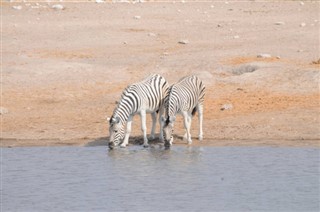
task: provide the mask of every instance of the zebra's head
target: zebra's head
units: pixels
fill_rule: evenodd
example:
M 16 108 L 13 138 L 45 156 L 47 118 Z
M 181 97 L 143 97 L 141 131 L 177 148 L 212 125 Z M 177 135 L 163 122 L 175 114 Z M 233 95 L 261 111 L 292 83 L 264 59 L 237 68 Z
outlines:
M 125 134 L 124 130 L 124 126 L 123 125 L 120 121 L 120 118 L 118 117 L 113 117 L 113 116 L 110 118 L 108 118 L 109 122 L 109 141 L 108 145 L 110 149 L 112 149 L 117 146 L 120 145 L 123 140 Z
M 162 121 L 164 122 L 163 125 L 163 134 L 165 143 L 165 147 L 170 147 L 172 145 L 173 139 L 173 130 L 174 126 L 175 118 L 174 116 L 168 116 L 165 120 L 163 117 Z

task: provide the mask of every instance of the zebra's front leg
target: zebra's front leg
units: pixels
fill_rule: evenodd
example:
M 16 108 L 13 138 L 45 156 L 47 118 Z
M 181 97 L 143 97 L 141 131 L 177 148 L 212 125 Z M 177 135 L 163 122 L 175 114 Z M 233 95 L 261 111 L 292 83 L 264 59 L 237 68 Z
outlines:
M 143 137 L 144 141 L 143 145 L 144 147 L 148 147 L 149 146 L 148 143 L 147 134 L 146 119 L 146 111 L 144 110 L 140 112 L 141 120 L 141 129 L 143 133 Z
M 203 120 L 203 105 L 198 105 L 198 110 L 199 126 L 199 141 L 202 141 L 203 139 L 203 128 L 202 130 L 203 124 L 202 126 Z
M 159 113 L 159 121 L 160 127 L 159 140 L 163 143 L 164 143 L 163 128 L 164 123 L 162 119 L 163 113 L 163 108 L 160 108 Z
M 129 116 L 127 123 L 126 134 L 125 132 L 125 137 L 121 145 L 119 146 L 122 147 L 126 147 L 128 145 L 129 141 L 129 137 L 131 133 L 132 117 L 133 116 Z
M 183 115 L 184 121 L 184 125 L 186 132 L 186 136 L 188 143 L 189 144 L 193 143 L 192 142 L 190 130 L 191 126 L 191 119 L 192 121 L 191 116 L 192 118 L 191 114 L 190 114 L 186 112 L 184 112 Z
M 152 126 L 150 138 L 152 141 L 155 137 L 155 131 L 157 118 L 157 114 L 158 113 L 154 112 L 152 114 L 151 112 L 152 122 Z

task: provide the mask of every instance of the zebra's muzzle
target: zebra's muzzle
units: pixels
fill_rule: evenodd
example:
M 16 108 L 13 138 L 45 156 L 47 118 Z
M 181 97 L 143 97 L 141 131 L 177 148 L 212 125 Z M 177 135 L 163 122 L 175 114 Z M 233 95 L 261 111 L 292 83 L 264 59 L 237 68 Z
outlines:
M 110 149 L 114 149 L 115 145 L 114 142 L 109 142 L 108 145 Z

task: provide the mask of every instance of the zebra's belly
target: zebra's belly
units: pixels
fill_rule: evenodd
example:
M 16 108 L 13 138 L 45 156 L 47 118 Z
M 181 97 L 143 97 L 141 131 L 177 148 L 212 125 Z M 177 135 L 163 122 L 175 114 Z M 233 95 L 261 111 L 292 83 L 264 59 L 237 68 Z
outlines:
M 157 108 L 152 109 L 154 108 L 151 109 L 149 108 L 142 108 L 140 109 L 133 114 L 133 115 L 140 114 L 141 114 L 142 111 L 145 111 L 147 113 L 152 113 L 157 111 L 159 109 Z

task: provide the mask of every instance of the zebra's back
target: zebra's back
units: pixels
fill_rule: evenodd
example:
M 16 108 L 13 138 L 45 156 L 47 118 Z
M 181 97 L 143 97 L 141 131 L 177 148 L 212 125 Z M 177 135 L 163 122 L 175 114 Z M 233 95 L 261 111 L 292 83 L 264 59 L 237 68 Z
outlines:
M 201 80 L 196 76 L 192 75 L 193 76 L 188 76 L 181 79 L 175 84 L 170 87 L 170 90 L 169 99 L 171 98 L 172 99 L 168 101 L 170 105 L 170 101 L 175 103 L 172 104 L 176 104 L 177 110 L 182 110 L 176 112 L 187 111 L 193 111 L 198 104 L 203 104 L 205 93 L 205 86 Z
M 130 111 L 130 114 L 134 114 L 140 112 L 141 109 L 145 109 L 149 112 L 157 111 L 163 103 L 164 99 L 167 94 L 169 86 L 167 81 L 161 76 L 157 74 L 153 74 L 148 77 L 144 80 L 140 82 L 131 85 L 126 88 L 123 93 L 119 104 L 116 110 L 120 112 L 121 108 L 127 108 L 127 111 Z

